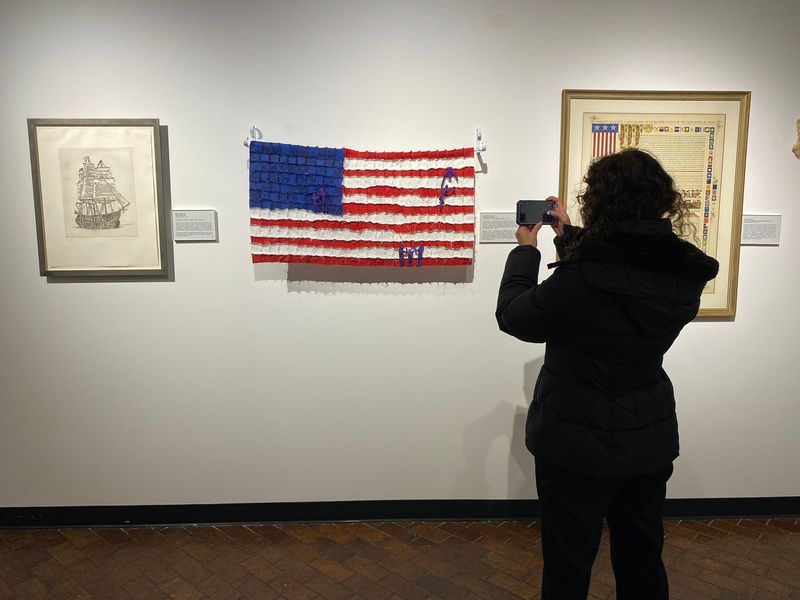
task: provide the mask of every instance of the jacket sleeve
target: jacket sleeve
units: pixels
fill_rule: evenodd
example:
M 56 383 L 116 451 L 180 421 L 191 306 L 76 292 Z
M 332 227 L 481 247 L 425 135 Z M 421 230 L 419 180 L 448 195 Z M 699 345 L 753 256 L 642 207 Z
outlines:
M 568 337 L 583 329 L 591 322 L 593 304 L 587 296 L 590 292 L 575 269 L 561 267 L 541 283 L 537 282 L 541 255 L 538 249 L 532 246 L 519 246 L 511 251 L 507 259 L 500 287 L 496 313 L 499 329 L 523 341 L 541 343 Z

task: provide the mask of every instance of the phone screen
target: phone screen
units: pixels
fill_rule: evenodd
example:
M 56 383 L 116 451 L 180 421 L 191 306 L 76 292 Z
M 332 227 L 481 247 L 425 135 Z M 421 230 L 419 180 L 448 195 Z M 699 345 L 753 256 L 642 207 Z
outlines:
M 516 207 L 516 222 L 520 225 L 534 225 L 538 223 L 551 224 L 554 222 L 554 218 L 546 213 L 555 207 L 554 201 L 544 200 L 518 200 Z

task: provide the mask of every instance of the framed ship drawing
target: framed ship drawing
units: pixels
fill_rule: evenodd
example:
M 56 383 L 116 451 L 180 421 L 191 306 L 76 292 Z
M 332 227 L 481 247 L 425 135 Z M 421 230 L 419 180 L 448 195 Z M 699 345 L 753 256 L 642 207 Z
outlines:
M 28 126 L 41 275 L 56 278 L 165 278 L 169 275 L 167 244 L 168 237 L 159 121 L 155 119 L 28 119 Z

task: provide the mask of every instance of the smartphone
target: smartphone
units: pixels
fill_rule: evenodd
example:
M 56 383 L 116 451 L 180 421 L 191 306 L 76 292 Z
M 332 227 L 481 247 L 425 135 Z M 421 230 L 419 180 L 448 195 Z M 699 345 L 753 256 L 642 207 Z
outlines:
M 516 206 L 516 223 L 519 225 L 534 225 L 538 223 L 550 224 L 554 223 L 554 217 L 546 213 L 555 208 L 555 202 L 548 200 L 518 200 Z

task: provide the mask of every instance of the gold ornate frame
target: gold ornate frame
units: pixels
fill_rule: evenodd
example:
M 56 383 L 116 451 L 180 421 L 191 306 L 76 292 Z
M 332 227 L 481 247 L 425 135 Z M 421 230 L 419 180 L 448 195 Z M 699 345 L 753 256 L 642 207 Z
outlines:
M 696 217 L 702 221 L 703 214 L 708 224 L 709 211 L 717 221 L 715 233 L 715 251 L 709 253 L 720 261 L 720 272 L 715 285 L 710 285 L 703 294 L 699 317 L 735 317 L 736 307 L 746 153 L 751 92 L 747 91 L 704 92 L 700 91 L 623 91 L 567 89 L 562 91 L 562 108 L 559 192 L 574 222 L 577 215 L 576 197 L 583 177 L 587 159 L 594 152 L 586 148 L 587 140 L 593 139 L 587 124 L 594 120 L 612 120 L 616 117 L 618 121 L 637 119 L 648 122 L 669 116 L 673 123 L 682 116 L 686 116 L 686 126 L 693 119 L 705 116 L 721 117 L 725 128 L 720 147 L 722 158 L 715 175 L 719 175 L 719 188 L 715 185 L 711 204 L 706 200 L 704 210 Z M 651 151 L 658 159 L 658 152 Z M 674 146 L 679 150 L 680 144 Z

